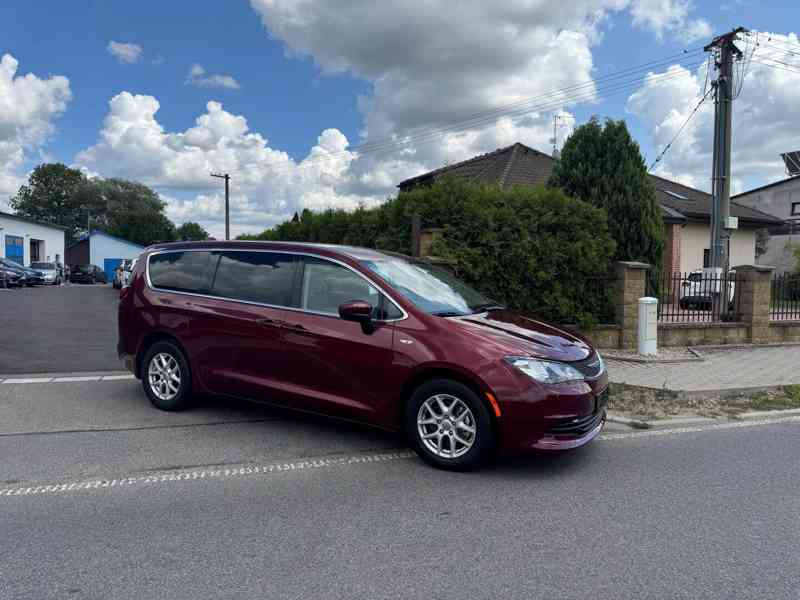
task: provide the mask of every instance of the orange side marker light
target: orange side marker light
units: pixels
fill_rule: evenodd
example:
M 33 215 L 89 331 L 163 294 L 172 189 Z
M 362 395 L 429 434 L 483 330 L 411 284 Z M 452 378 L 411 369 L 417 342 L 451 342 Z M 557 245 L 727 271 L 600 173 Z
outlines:
M 501 411 L 498 403 L 495 397 L 490 392 L 486 392 L 485 394 L 490 403 L 492 407 L 496 417 L 501 417 Z

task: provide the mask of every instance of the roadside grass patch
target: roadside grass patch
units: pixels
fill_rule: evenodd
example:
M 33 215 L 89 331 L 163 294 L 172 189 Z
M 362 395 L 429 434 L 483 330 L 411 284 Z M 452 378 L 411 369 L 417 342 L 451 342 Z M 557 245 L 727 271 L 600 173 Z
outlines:
M 778 389 L 732 395 L 715 394 L 687 396 L 665 388 L 649 388 L 619 384 L 610 384 L 608 411 L 633 419 L 648 421 L 680 416 L 725 417 L 734 418 L 743 413 L 755 411 L 783 410 L 800 408 L 800 385 L 787 386 Z

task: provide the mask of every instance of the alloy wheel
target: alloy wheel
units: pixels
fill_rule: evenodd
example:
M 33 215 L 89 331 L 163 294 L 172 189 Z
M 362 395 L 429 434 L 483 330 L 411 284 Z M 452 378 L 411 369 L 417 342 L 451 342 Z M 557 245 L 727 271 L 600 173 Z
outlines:
M 462 456 L 468 452 L 474 444 L 477 434 L 476 419 L 467 404 L 458 398 L 449 394 L 436 394 L 423 402 L 417 414 L 417 427 L 420 440 L 428 450 L 438 457 L 445 459 L 453 459 Z
M 153 394 L 163 401 L 171 401 L 176 397 L 180 389 L 181 383 L 181 372 L 179 363 L 171 354 L 163 352 L 157 354 L 151 359 L 148 369 L 148 381 Z

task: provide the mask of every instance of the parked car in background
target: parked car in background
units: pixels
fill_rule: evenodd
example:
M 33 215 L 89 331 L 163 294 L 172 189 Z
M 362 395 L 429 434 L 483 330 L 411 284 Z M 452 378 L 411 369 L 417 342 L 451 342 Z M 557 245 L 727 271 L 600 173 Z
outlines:
M 13 266 L 6 265 L 6 259 L 0 259 L 0 270 L 1 276 L 4 281 L 6 287 L 23 287 L 25 284 L 26 278 L 23 270 L 20 269 Z
M 98 266 L 89 264 L 82 265 L 73 265 L 70 270 L 70 283 L 88 283 L 92 284 L 97 283 L 108 283 L 108 280 L 105 271 Z
M 720 275 L 713 275 L 705 273 L 701 270 L 695 270 L 688 275 L 681 285 L 679 307 L 684 310 L 690 309 L 711 310 L 714 296 L 720 293 L 722 288 L 726 287 L 728 291 L 728 309 L 733 310 L 735 291 L 735 271 L 730 271 L 727 277 Z
M 22 287 L 24 284 L 24 276 L 22 273 L 0 266 L 0 288 L 5 288 Z
M 42 273 L 44 277 L 44 283 L 52 285 L 61 285 L 62 279 L 57 264 L 52 262 L 35 262 L 31 264 L 31 268 Z
M 431 465 L 454 470 L 472 469 L 488 460 L 494 451 L 563 450 L 585 445 L 599 434 L 605 422 L 608 380 L 602 357 L 583 337 L 502 307 L 443 269 L 421 261 L 368 249 L 329 245 L 268 242 L 184 242 L 154 245 L 140 256 L 130 285 L 120 292 L 118 354 L 142 382 L 145 394 L 156 407 L 166 410 L 185 409 L 195 392 L 235 396 L 368 423 L 388 430 L 404 431 L 416 452 Z
M 42 273 L 36 270 L 28 268 L 12 260 L 4 258 L 0 258 L 0 265 L 7 270 L 10 270 L 19 273 L 21 276 L 21 284 L 29 286 L 44 284 L 44 277 Z

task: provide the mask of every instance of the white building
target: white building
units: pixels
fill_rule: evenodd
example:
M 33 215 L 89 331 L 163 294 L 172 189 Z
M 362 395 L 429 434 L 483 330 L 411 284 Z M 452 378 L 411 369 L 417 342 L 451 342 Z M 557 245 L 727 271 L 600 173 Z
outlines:
M 0 212 L 0 256 L 27 266 L 34 262 L 64 262 L 65 252 L 65 228 L 55 225 L 40 222 L 8 213 Z
M 104 270 L 110 282 L 113 278 L 113 272 L 123 259 L 132 259 L 138 257 L 144 247 L 126 240 L 110 235 L 98 230 L 83 238 L 68 248 L 66 252 L 68 266 L 84 264 L 96 265 Z
M 776 267 L 777 274 L 795 271 L 798 267 L 794 252 L 800 245 L 800 176 L 794 176 L 743 193 L 733 197 L 737 203 L 766 212 L 784 221 L 769 228 L 770 236 L 765 253 L 759 259 L 760 264 Z

